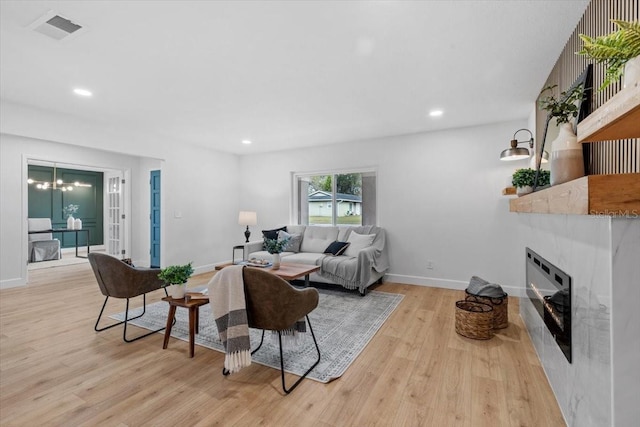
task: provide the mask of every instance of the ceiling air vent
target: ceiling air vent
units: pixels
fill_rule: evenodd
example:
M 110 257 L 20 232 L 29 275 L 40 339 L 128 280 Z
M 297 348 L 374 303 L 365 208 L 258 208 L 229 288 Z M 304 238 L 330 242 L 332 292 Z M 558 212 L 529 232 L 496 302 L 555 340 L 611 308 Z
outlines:
M 82 26 L 52 11 L 50 11 L 30 25 L 28 28 L 57 40 L 63 40 L 82 32 L 83 28 Z

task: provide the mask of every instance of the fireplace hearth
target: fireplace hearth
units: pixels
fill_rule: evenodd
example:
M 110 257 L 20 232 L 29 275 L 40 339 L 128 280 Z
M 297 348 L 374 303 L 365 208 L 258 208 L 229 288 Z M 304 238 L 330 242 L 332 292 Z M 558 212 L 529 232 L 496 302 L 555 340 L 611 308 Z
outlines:
M 560 349 L 570 364 L 572 360 L 571 305 L 571 277 L 529 248 L 526 248 L 526 291 L 529 298 L 557 343 Z

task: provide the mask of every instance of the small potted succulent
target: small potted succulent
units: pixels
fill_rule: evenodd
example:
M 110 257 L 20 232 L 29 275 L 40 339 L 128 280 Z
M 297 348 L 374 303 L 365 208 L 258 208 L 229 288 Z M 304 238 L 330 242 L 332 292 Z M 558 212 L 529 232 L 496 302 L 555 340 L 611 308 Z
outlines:
M 516 190 L 517 195 L 520 196 L 533 192 L 533 187 L 535 180 L 536 170 L 529 168 L 523 168 L 515 171 L 512 177 L 512 183 Z M 549 185 L 550 181 L 550 172 L 545 170 L 540 170 L 538 177 L 537 188 L 543 187 Z
M 268 252 L 273 255 L 273 264 L 272 269 L 276 270 L 280 268 L 280 255 L 284 250 L 288 243 L 290 238 L 288 237 L 283 239 L 264 239 L 264 249 Z
M 630 22 L 618 20 L 611 20 L 618 26 L 618 30 L 609 34 L 592 38 L 583 34 L 578 34 L 583 42 L 583 48 L 577 54 L 594 60 L 605 65 L 605 78 L 599 90 L 603 90 L 612 83 L 618 80 L 623 74 L 626 82 L 634 82 L 638 80 L 640 76 L 640 21 Z
M 164 268 L 158 275 L 158 278 L 164 282 L 164 287 L 169 286 L 169 293 L 171 297 L 177 299 L 184 298 L 186 289 L 186 283 L 193 273 L 192 261 L 190 263 L 183 265 L 175 265 Z

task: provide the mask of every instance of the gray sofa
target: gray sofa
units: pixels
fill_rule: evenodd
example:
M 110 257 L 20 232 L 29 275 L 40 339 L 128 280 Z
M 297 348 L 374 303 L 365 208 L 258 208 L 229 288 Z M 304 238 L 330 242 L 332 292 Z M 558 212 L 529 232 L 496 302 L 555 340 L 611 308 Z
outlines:
M 297 263 L 321 266 L 319 272 L 310 274 L 310 281 L 340 285 L 347 289 L 353 290 L 358 289 L 362 296 L 368 287 L 381 279 L 389 268 L 385 230 L 379 227 L 371 226 L 318 226 L 288 225 L 285 230 L 291 237 L 289 243 L 281 255 L 281 263 Z M 252 258 L 263 259 L 271 261 L 274 257 L 263 249 L 263 240 L 246 243 L 244 253 L 245 261 Z M 332 242 L 351 242 L 342 255 L 336 256 L 324 252 Z M 362 240 L 373 240 L 369 245 Z

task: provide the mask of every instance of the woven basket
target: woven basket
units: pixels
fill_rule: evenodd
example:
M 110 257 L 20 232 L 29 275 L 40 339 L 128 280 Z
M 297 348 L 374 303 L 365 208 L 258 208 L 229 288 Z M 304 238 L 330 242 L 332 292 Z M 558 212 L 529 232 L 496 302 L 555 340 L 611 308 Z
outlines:
M 456 302 L 455 323 L 455 329 L 457 333 L 468 338 L 485 340 L 493 337 L 493 307 L 487 304 L 466 300 Z
M 465 290 L 466 300 L 476 302 L 487 304 L 492 306 L 494 311 L 494 321 L 493 328 L 496 329 L 508 328 L 508 295 L 505 293 L 503 297 L 496 298 L 474 295 L 466 291 Z

